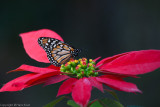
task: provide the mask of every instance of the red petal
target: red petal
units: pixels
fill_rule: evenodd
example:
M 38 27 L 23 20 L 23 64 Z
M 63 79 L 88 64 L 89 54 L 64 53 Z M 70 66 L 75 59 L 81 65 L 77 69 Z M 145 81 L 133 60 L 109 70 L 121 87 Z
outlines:
M 71 77 L 67 76 L 68 75 L 57 75 L 52 77 L 51 77 L 46 80 L 45 85 L 45 86 L 48 85 L 54 84 L 62 81 Z
M 42 68 L 28 65 L 22 64 L 24 65 L 22 65 L 18 68 L 14 70 L 8 72 L 8 73 L 12 72 L 21 71 L 28 71 L 36 73 L 46 73 L 50 72 L 57 71 L 57 70 L 49 68 Z
M 39 74 L 38 74 L 32 77 L 27 81 L 26 82 L 27 85 L 29 86 L 35 84 L 39 81 L 42 80 L 46 80 L 50 77 L 57 75 L 61 74 L 60 73 L 59 71 L 56 71 L 47 73 Z
M 5 84 L 0 90 L 0 92 L 9 91 L 19 91 L 27 87 L 26 83 L 25 85 L 26 80 L 27 82 L 29 78 L 30 80 L 31 77 L 37 75 L 34 73 L 30 73 L 32 74 L 28 74 L 17 78 Z
M 50 61 L 48 60 L 46 52 L 44 51 L 42 47 L 39 46 L 38 42 L 37 42 L 39 37 L 49 37 L 61 40 L 62 42 L 63 40 L 58 34 L 51 30 L 47 29 L 40 29 L 42 30 L 34 31 L 33 31 L 25 33 L 20 34 L 21 37 L 23 42 L 24 48 L 27 53 L 29 56 L 37 61 L 46 63 L 50 63 Z
M 31 73 L 17 78 L 5 84 L 0 90 L 0 92 L 7 91 L 19 91 L 25 88 L 38 84 L 43 83 L 47 78 L 55 75 L 59 75 L 61 73 L 58 71 L 53 71 L 55 72 L 42 73 L 44 74 L 40 73 L 40 74 L 35 73 Z
M 103 86 L 101 82 L 100 84 L 100 82 L 96 80 L 96 77 L 90 77 L 88 78 L 91 84 L 91 85 L 95 87 L 101 91 L 104 92 L 103 90 Z
M 7 91 L 19 91 L 25 88 L 35 85 L 42 83 L 49 77 L 56 75 L 59 75 L 60 73 L 59 71 L 55 71 L 53 72 L 45 73 L 41 74 L 33 73 L 22 76 L 15 79 L 5 84 L 0 90 L 0 92 Z
M 27 84 L 27 87 L 26 88 L 36 85 L 40 84 L 45 83 L 45 81 L 48 79 L 46 78 L 41 78 L 43 79 L 38 79 L 38 80 L 31 83 L 32 84 Z
M 132 83 L 126 82 L 120 78 L 112 76 L 113 75 L 106 75 L 102 76 L 95 78 L 100 82 L 104 83 L 110 87 L 120 91 L 131 92 L 140 92 L 141 94 L 141 92 L 137 87 L 136 85 Z
M 57 97 L 58 96 L 65 94 L 70 94 L 68 93 L 72 92 L 73 87 L 77 81 L 77 79 L 75 78 L 70 78 L 65 81 L 63 83 L 60 87 L 58 91 Z
M 100 69 L 103 69 L 111 72 L 123 74 L 129 74 L 134 75 L 147 73 L 152 71 L 160 67 L 160 50 L 143 50 L 141 51 L 135 51 L 129 52 L 129 53 L 119 57 L 108 63 L 101 66 Z
M 96 64 L 96 66 L 100 66 L 108 63 L 114 60 L 119 57 L 129 53 L 130 52 L 125 52 L 127 53 L 122 53 L 117 55 L 111 56 L 113 57 L 108 57 L 104 59 L 103 59 Z
M 57 67 L 53 65 L 51 65 L 46 68 L 50 68 L 56 70 L 60 70 L 60 67 Z
M 82 107 L 86 107 L 90 99 L 91 95 L 92 86 L 90 82 L 87 78 L 81 78 L 83 79 L 79 79 L 76 83 L 72 91 L 72 96 L 75 102 L 81 106 Z
M 97 58 L 93 60 L 95 62 L 101 58 L 102 57 L 97 57 Z
M 139 78 L 138 76 L 129 74 L 125 74 L 112 72 L 106 70 L 102 70 L 102 69 L 97 72 L 99 72 L 106 75 L 107 74 L 117 76 L 124 78 L 128 77 Z

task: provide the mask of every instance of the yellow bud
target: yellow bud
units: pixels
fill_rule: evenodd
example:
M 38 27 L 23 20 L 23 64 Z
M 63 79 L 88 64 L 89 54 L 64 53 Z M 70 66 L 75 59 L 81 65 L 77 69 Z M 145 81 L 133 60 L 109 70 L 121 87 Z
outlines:
M 93 66 L 93 64 L 91 63 L 89 63 L 89 66 Z
M 82 66 L 80 65 L 76 65 L 80 68 Z
M 83 61 L 80 61 L 81 64 L 83 64 Z
M 89 58 L 89 62 L 92 62 L 94 60 L 90 59 Z
M 82 58 L 82 60 L 86 61 L 87 59 L 86 58 Z
M 68 65 L 72 64 L 70 63 L 72 62 L 68 62 Z
M 76 63 L 78 63 L 78 60 L 73 61 Z
M 80 62 L 82 59 L 79 59 Z

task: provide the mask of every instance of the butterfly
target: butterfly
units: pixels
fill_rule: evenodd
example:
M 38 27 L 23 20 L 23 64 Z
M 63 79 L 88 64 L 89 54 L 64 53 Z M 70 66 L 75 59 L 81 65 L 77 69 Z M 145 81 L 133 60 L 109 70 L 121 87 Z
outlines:
M 48 37 L 40 37 L 38 40 L 38 44 L 44 49 L 47 54 L 47 56 L 49 60 L 51 63 L 52 64 L 56 66 L 61 66 L 61 65 L 66 63 L 67 62 L 72 58 L 76 56 L 77 56 L 80 51 L 80 49 L 76 49 L 65 43 L 64 42 L 57 39 L 52 38 Z

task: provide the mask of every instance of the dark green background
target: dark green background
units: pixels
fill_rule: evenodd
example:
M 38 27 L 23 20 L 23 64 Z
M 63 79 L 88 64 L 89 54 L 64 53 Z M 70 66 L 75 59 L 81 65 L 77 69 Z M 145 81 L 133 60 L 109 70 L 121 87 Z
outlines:
M 46 66 L 50 65 L 37 62 L 29 57 L 24 51 L 21 39 L 18 35 L 21 33 L 44 28 L 47 28 L 55 31 L 62 36 L 65 41 L 66 42 L 74 46 L 74 47 L 82 49 L 80 56 L 82 57 L 93 58 L 100 56 L 103 58 L 117 54 L 129 51 L 149 49 L 160 49 L 160 0 L 7 0 L 0 2 L 0 50 L 1 48 L 0 57 L 1 64 L 0 77 L 0 86 L 9 81 L 13 79 L 26 73 L 19 72 L 6 75 L 6 72 L 16 68 L 25 63 L 26 64 L 37 66 Z M 145 107 L 158 107 L 159 105 L 160 86 L 159 84 L 160 70 L 153 71 L 155 72 L 139 76 L 143 78 L 135 79 L 125 79 L 131 82 L 136 83 L 139 88 L 143 91 L 143 94 L 139 94 L 128 93 L 116 91 L 119 96 L 121 103 L 126 106 L 131 105 L 137 105 Z M 42 87 L 42 85 L 31 87 L 19 92 L 8 92 L 0 93 L 0 104 L 12 104 L 16 103 L 21 104 L 31 104 L 31 107 L 40 107 L 46 104 L 55 99 L 59 87 L 61 83 L 45 87 Z M 107 94 L 103 94 L 95 88 L 92 92 L 92 99 L 97 98 L 105 97 L 111 97 Z M 66 107 L 65 102 L 57 105 L 57 107 L 61 106 L 62 107 Z

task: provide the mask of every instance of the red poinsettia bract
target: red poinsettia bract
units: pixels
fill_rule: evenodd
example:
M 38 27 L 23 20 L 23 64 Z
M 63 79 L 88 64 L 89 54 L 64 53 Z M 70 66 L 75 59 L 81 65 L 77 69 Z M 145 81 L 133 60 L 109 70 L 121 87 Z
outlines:
M 160 67 L 160 50 L 142 50 L 140 51 L 133 51 L 120 54 L 111 57 L 105 58 L 97 63 L 98 64 L 94 63 L 100 58 L 93 60 L 88 60 L 84 58 L 77 60 L 71 60 L 66 64 L 60 67 L 56 67 L 52 65 L 44 68 L 40 67 L 36 67 L 24 64 L 18 68 L 9 72 L 24 71 L 30 71 L 31 73 L 24 75 L 13 80 L 5 84 L 0 90 L 0 92 L 9 91 L 19 91 L 34 85 L 45 83 L 43 84 L 47 85 L 54 84 L 59 82 L 64 81 L 60 87 L 57 96 L 72 93 L 72 97 L 74 101 L 78 104 L 83 107 L 87 106 L 91 96 L 92 87 L 96 87 L 103 92 L 103 84 L 112 88 L 120 91 L 131 92 L 141 92 L 134 83 L 127 82 L 122 79 L 128 77 L 136 77 L 136 75 L 143 74 L 153 71 Z M 22 39 L 25 51 L 31 58 L 37 61 L 47 63 L 51 62 L 48 60 L 46 52 L 40 47 L 37 41 L 39 37 L 48 37 L 55 38 L 59 40 L 64 41 L 58 34 L 53 31 L 46 29 L 42 29 L 40 30 L 19 34 Z

